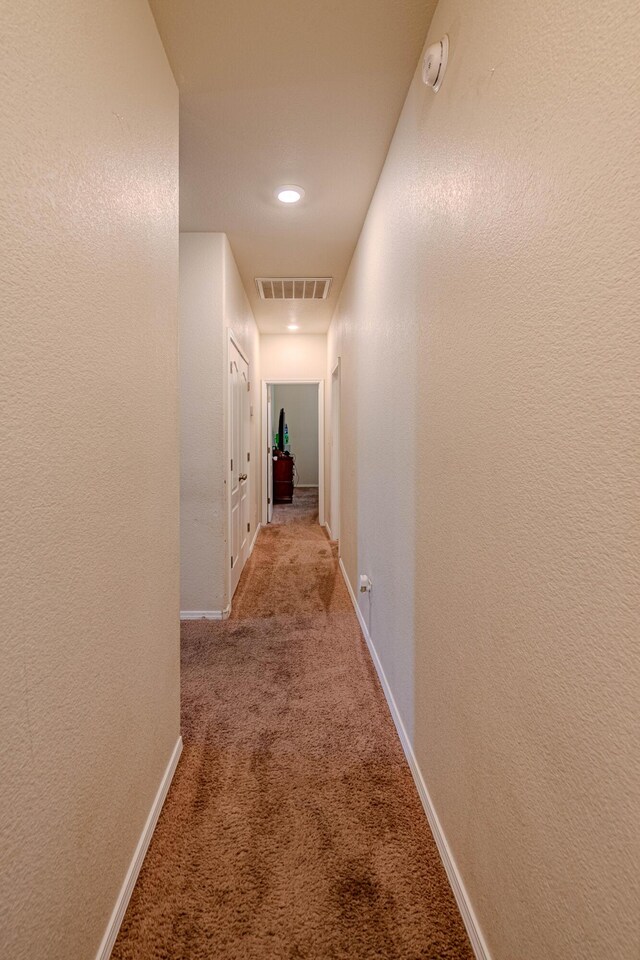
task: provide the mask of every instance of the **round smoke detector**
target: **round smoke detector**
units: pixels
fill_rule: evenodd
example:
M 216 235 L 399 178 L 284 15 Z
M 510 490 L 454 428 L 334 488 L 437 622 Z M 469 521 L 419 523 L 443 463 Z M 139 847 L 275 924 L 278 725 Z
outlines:
M 437 92 L 441 86 L 447 64 L 449 48 L 449 42 L 448 37 L 446 34 L 440 41 L 429 46 L 425 53 L 423 64 L 422 77 L 425 84 Z

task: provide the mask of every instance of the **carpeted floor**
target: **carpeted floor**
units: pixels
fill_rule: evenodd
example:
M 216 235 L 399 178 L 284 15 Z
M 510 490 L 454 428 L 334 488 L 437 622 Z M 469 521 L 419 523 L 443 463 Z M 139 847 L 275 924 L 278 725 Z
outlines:
M 336 550 L 317 523 L 316 490 L 297 491 L 294 505 L 276 508 L 273 525 L 262 531 L 239 585 L 228 622 L 191 621 L 182 624 L 182 698 L 184 751 L 112 955 L 113 960 L 437 960 L 472 960 L 473 955 L 337 564 Z

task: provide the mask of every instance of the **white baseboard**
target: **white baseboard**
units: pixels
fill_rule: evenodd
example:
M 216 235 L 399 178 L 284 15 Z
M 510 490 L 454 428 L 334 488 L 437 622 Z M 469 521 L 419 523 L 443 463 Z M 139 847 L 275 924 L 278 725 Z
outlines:
M 311 488 L 318 489 L 319 485 L 317 484 L 305 484 L 299 483 L 295 485 L 295 489 L 307 488 Z
M 231 610 L 231 606 L 230 604 L 222 610 L 188 610 L 180 611 L 180 620 L 194 620 L 198 619 L 219 620 L 225 620 L 229 617 Z
M 253 552 L 262 524 L 263 523 L 259 522 L 256 529 L 250 548 L 249 555 L 250 557 Z
M 180 610 L 180 620 L 196 620 L 200 619 L 213 620 L 225 620 L 229 618 L 232 607 L 230 602 L 223 610 Z M 259 533 L 263 524 L 259 523 L 254 534 L 249 551 L 249 557 L 251 556 Z
M 109 960 L 114 945 L 146 853 L 182 751 L 182 737 L 179 736 L 160 784 L 117 899 L 101 943 L 96 955 L 96 960 Z
M 456 864 L 418 764 L 410 741 L 378 655 L 341 559 L 339 565 L 353 604 L 357 617 L 376 670 L 424 809 L 451 887 L 477 960 L 491 960 L 490 954 L 461 876 Z
M 327 532 L 330 540 L 333 540 L 333 538 L 330 527 L 328 522 L 325 522 L 324 525 L 323 525 Z

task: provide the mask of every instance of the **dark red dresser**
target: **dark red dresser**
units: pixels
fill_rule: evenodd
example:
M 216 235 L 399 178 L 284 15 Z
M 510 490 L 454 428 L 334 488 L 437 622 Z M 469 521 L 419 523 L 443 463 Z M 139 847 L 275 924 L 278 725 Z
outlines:
M 284 503 L 291 503 L 293 499 L 293 457 L 279 455 L 273 458 L 273 495 L 275 504 Z

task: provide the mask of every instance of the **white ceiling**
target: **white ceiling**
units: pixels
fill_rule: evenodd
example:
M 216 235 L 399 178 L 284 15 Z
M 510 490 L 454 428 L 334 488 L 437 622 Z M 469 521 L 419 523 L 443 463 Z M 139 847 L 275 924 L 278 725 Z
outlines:
M 181 230 L 227 232 L 261 332 L 286 333 L 286 323 L 296 317 L 302 333 L 326 331 L 426 35 L 436 0 L 160 0 L 149 0 L 180 90 Z M 254 280 L 256 276 L 332 276 L 334 280 L 328 301 L 314 303 L 271 303 L 258 300 Z M 287 206 L 277 202 L 273 191 L 281 184 L 300 184 L 307 193 L 299 204 Z

